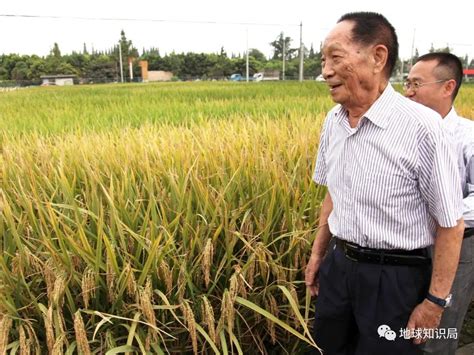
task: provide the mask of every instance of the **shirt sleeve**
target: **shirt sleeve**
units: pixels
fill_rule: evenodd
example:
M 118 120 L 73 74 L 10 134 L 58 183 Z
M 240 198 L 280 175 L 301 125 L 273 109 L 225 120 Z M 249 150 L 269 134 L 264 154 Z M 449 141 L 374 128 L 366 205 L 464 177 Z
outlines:
M 463 210 L 463 215 L 465 223 L 465 228 L 474 228 L 474 156 L 471 150 L 471 154 L 467 162 L 466 169 L 466 185 L 467 195 L 463 200 L 464 209 Z
M 318 151 L 315 168 L 313 176 L 313 180 L 316 184 L 327 186 L 327 163 L 326 165 L 327 157 L 327 151 L 329 130 L 328 128 L 330 115 L 327 115 L 322 128 L 319 144 Z
M 457 156 L 452 145 L 445 133 L 441 130 L 441 126 L 435 123 L 432 127 L 426 128 L 420 136 L 419 143 L 419 184 L 421 193 L 428 206 L 429 212 L 441 227 L 447 228 L 456 226 L 458 221 L 462 216 L 463 204 L 460 180 L 457 164 Z

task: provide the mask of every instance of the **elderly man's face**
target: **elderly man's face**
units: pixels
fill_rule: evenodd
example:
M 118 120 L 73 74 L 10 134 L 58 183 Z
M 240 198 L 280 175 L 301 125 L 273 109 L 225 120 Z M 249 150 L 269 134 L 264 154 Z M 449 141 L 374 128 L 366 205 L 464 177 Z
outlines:
M 327 84 L 330 89 L 330 93 L 334 101 L 341 104 L 346 107 L 357 106 L 365 102 L 368 94 L 378 83 L 373 74 L 373 67 L 374 63 L 371 57 L 371 46 L 365 47 L 357 43 L 352 40 L 352 29 L 354 25 L 352 21 L 342 21 L 336 25 L 324 41 L 322 52 L 322 72 Z

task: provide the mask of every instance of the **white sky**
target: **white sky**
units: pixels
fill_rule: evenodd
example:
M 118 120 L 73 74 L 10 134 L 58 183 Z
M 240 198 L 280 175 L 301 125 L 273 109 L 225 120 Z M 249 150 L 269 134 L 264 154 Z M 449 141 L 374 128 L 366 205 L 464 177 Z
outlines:
M 299 22 L 303 21 L 303 42 L 308 49 L 313 42 L 315 50 L 340 16 L 348 11 L 374 11 L 382 13 L 396 28 L 399 38 L 401 58 L 408 58 L 411 54 L 413 37 L 420 54 L 427 52 L 432 42 L 435 48 L 450 46 L 456 55 L 474 57 L 474 36 L 473 25 L 474 1 L 460 0 L 443 1 L 405 0 L 330 0 L 326 1 L 310 0 L 276 0 L 268 1 L 246 0 L 234 1 L 220 0 L 144 0 L 140 1 L 110 0 L 21 0 L 9 1 L 3 0 L 0 6 L 0 14 L 35 15 L 98 18 L 124 18 L 184 21 L 211 21 L 219 24 L 206 24 L 166 22 L 100 21 L 67 19 L 0 17 L 0 53 L 13 53 L 47 55 L 55 41 L 63 54 L 82 50 L 84 42 L 88 49 L 104 50 L 110 48 L 119 40 L 120 32 L 123 28 L 126 35 L 141 52 L 143 48 L 158 47 L 161 54 L 172 52 L 219 52 L 222 45 L 228 54 L 246 52 L 248 30 L 248 48 L 257 48 L 269 56 L 272 52 L 269 42 L 273 41 L 282 31 L 293 39 L 293 47 L 299 46 Z M 225 22 L 282 24 L 278 26 L 253 26 L 224 24 L 220 22 Z

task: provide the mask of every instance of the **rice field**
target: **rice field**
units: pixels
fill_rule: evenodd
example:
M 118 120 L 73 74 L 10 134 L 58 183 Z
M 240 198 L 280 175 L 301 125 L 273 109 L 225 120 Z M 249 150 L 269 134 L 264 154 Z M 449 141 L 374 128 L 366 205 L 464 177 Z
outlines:
M 311 302 L 304 285 L 302 273 L 317 226 L 318 211 L 325 191 L 310 182 L 323 117 L 333 105 L 323 84 L 309 83 L 179 83 L 33 88 L 0 94 L 1 193 L 0 322 L 0 353 L 101 354 L 105 353 L 296 354 L 315 346 L 310 334 Z M 456 106 L 459 114 L 474 117 L 474 87 L 462 87 Z

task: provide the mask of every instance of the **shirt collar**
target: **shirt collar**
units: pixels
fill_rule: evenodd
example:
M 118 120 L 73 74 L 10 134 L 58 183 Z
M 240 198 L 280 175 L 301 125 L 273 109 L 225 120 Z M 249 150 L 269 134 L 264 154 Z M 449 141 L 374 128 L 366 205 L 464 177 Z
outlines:
M 369 109 L 362 117 L 365 117 L 373 123 L 383 129 L 387 128 L 389 122 L 389 118 L 392 110 L 390 108 L 396 100 L 397 94 L 389 82 L 379 98 L 375 101 Z M 339 123 L 342 123 L 344 119 L 347 119 L 348 113 L 346 109 L 341 105 L 335 109 L 335 114 Z
M 381 95 L 372 105 L 369 110 L 363 115 L 373 123 L 383 129 L 387 128 L 389 122 L 390 116 L 393 113 L 391 108 L 396 99 L 397 95 L 396 91 L 393 88 L 389 82 Z
M 452 107 L 448 114 L 445 116 L 443 120 L 446 122 L 450 122 L 454 120 L 458 117 L 458 116 L 454 108 L 455 107 Z

